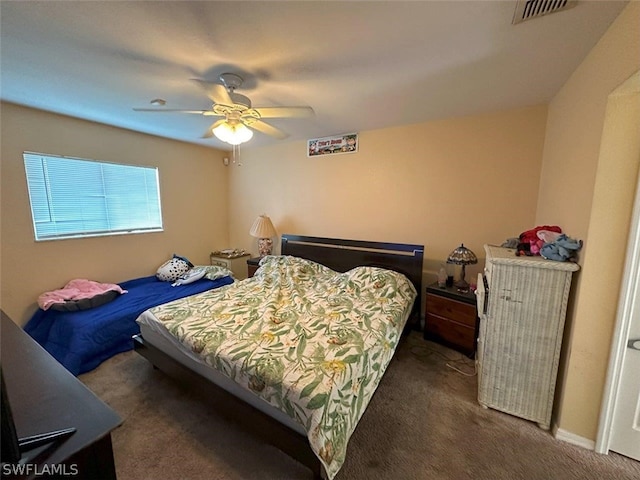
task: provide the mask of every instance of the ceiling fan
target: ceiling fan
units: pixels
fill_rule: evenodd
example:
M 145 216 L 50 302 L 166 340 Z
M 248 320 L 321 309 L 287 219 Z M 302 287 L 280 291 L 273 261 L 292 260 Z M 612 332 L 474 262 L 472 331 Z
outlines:
M 210 82 L 197 79 L 191 80 L 202 87 L 213 104 L 210 110 L 171 109 L 155 108 L 134 108 L 133 111 L 152 112 L 176 112 L 202 115 L 222 118 L 213 123 L 201 138 L 209 138 L 214 135 L 223 141 L 235 145 L 248 141 L 253 135 L 252 129 L 279 139 L 285 139 L 289 134 L 261 120 L 267 118 L 304 118 L 314 116 L 313 108 L 306 106 L 282 107 L 259 107 L 253 108 L 249 98 L 236 92 L 243 82 L 241 77 L 232 73 L 224 73 L 219 76 L 220 83 Z

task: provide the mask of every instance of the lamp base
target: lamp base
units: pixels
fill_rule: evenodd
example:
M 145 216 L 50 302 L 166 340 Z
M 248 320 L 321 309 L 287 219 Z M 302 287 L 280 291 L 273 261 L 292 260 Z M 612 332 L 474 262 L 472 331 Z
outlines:
M 469 291 L 469 284 L 465 279 L 465 273 L 466 275 L 465 269 L 466 265 L 462 263 L 462 267 L 459 280 L 455 282 L 455 286 L 459 292 L 461 292 L 465 293 Z
M 271 255 L 272 251 L 272 240 L 269 238 L 261 238 L 258 240 L 258 244 L 259 256 L 262 257 L 266 256 Z
M 456 289 L 460 292 L 464 293 L 468 292 L 470 287 L 469 283 L 464 280 L 465 279 L 461 279 L 457 281 L 456 280 L 455 285 Z

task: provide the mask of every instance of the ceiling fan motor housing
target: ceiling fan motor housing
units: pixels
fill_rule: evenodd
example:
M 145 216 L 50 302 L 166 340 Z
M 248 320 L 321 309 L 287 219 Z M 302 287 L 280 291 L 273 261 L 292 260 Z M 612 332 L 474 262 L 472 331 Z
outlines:
M 249 98 L 243 95 L 237 93 L 234 91 L 242 86 L 243 80 L 241 76 L 231 73 L 222 73 L 219 77 L 221 83 L 225 86 L 228 91 L 230 97 L 233 101 L 235 105 L 245 106 L 249 110 L 251 107 L 251 102 Z
M 228 89 L 232 91 L 240 87 L 243 83 L 243 79 L 238 75 L 231 73 L 222 73 L 219 77 L 222 84 Z

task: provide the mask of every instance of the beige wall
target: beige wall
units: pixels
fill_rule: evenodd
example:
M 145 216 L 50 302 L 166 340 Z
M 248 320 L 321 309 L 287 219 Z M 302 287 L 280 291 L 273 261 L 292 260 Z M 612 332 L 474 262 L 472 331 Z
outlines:
M 558 421 L 558 426 L 562 429 L 588 439 L 595 439 L 617 305 L 631 212 L 640 161 L 637 108 L 638 96 L 626 95 L 610 100 L 608 95 L 640 68 L 640 2 L 631 2 L 616 20 L 550 104 L 536 219 L 536 223 L 551 222 L 562 226 L 572 236 L 586 240 L 580 262 L 583 267 L 575 281 L 573 304 L 568 316 L 568 335 Z
M 366 240 L 425 244 L 426 274 L 434 272 L 450 252 L 462 242 L 481 258 L 478 266 L 467 269 L 467 279 L 475 282 L 475 273 L 483 267 L 484 243 L 499 244 L 533 226 L 534 222 L 546 117 L 546 106 L 534 106 L 527 108 L 380 130 L 359 132 L 359 149 L 357 153 L 310 158 L 306 157 L 306 142 L 293 142 L 241 151 L 240 166 L 230 165 L 230 238 L 233 245 L 257 251 L 255 241 L 247 233 L 257 214 L 265 213 L 271 217 L 279 234 L 286 233 Z
M 105 282 L 119 282 L 127 279 L 154 274 L 158 266 L 175 253 L 186 256 L 195 263 L 207 263 L 210 250 L 228 245 L 227 172 L 221 162 L 224 152 L 128 131 L 3 103 L 1 107 L 1 263 L 1 307 L 17 323 L 24 324 L 36 308 L 36 299 L 40 293 L 60 287 L 73 278 L 85 278 Z M 165 232 L 55 241 L 35 242 L 33 232 L 22 154 L 24 150 L 99 160 L 159 167 L 164 227 Z

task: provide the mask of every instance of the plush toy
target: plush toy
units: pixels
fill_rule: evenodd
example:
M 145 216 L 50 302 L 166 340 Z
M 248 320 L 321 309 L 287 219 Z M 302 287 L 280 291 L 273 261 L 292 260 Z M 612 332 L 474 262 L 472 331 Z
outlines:
M 561 232 L 558 232 L 546 230 L 540 230 L 536 232 L 536 236 L 541 240 L 542 240 L 544 244 L 549 243 L 553 243 L 561 234 Z
M 519 235 L 519 243 L 517 247 L 517 255 L 539 255 L 541 249 L 545 243 L 545 238 L 555 233 L 559 234 L 563 232 L 559 226 L 549 226 L 545 225 L 536 227 L 535 228 L 524 232 Z M 542 236 L 538 234 L 542 232 Z
M 582 247 L 582 240 L 576 240 L 566 236 L 567 235 L 561 233 L 553 243 L 548 243 L 543 246 L 540 253 L 546 259 L 558 261 L 566 261 L 573 258 Z

